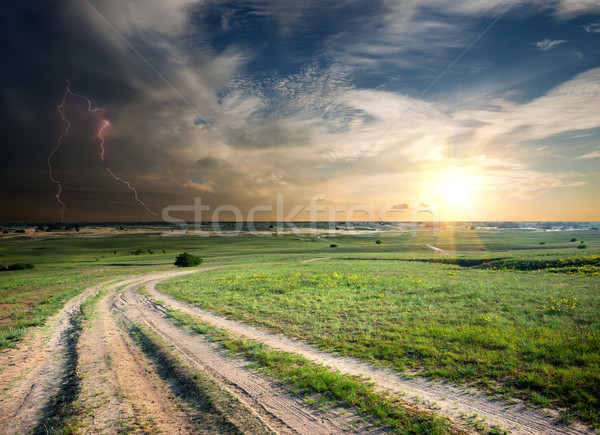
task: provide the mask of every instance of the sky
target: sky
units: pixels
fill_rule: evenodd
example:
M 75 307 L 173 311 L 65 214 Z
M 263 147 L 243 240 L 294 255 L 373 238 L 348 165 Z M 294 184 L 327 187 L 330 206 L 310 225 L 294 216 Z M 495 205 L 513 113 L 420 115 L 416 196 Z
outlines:
M 8 0 L 0 3 L 0 125 L 2 152 L 0 163 L 1 221 L 157 221 L 178 218 L 205 220 L 412 220 L 425 213 L 439 220 L 600 221 L 600 0 L 305 0 L 298 3 L 284 0 L 227 1 L 209 0 Z

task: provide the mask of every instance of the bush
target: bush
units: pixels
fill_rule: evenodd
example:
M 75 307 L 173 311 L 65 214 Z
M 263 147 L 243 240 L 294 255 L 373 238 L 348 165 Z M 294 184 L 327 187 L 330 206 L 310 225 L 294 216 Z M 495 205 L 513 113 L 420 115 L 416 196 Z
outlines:
M 571 237 L 570 242 L 576 242 L 577 240 L 577 238 L 572 238 Z
M 20 270 L 31 269 L 35 266 L 31 263 L 16 263 L 8 266 L 6 266 L 0 265 L 0 271 L 11 271 Z
M 21 270 L 30 269 L 34 268 L 34 265 L 31 263 L 16 263 L 9 266 L 8 267 L 9 270 Z
M 199 257 L 193 255 L 186 252 L 178 255 L 175 260 L 174 265 L 178 267 L 190 267 L 198 265 L 202 263 L 203 259 Z
M 584 243 L 582 243 L 578 245 L 577 248 L 580 249 L 586 249 L 587 247 L 588 246 Z
M 382 240 L 380 239 L 378 239 L 374 242 L 379 245 L 380 244 L 382 244 Z
M 338 247 L 338 245 L 334 243 L 330 244 L 331 249 L 332 248 L 334 248 Z
M 544 241 L 538 243 L 541 245 L 545 245 L 547 243 Z

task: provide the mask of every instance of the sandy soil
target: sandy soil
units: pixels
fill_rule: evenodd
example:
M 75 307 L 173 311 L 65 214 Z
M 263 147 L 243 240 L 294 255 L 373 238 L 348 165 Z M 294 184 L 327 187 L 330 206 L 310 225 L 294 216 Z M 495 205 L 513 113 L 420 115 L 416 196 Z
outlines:
M 317 261 L 325 260 L 329 260 L 332 258 L 330 257 L 321 257 L 317 258 L 314 258 L 302 261 L 302 263 L 307 263 Z
M 434 251 L 440 253 L 444 254 L 448 254 L 450 252 L 441 249 L 432 245 L 428 244 L 425 244 L 425 246 Z
M 99 304 L 97 317 L 93 319 L 92 324 L 84 330 L 79 341 L 79 360 L 78 375 L 82 378 L 78 405 L 83 408 L 81 423 L 85 427 L 92 429 L 94 433 L 120 433 L 126 428 L 149 425 L 155 430 L 167 433 L 199 433 L 184 413 L 171 398 L 170 393 L 139 350 L 117 327 L 113 318 L 109 313 L 110 309 L 108 298 L 104 298 Z M 107 290 L 115 290 L 117 286 L 113 286 Z

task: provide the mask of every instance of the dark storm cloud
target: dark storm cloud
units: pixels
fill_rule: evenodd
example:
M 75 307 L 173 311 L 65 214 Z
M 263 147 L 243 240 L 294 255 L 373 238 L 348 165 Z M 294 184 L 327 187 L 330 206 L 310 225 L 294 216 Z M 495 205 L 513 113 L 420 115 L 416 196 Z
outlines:
M 96 28 L 81 11 L 82 2 L 54 1 L 20 2 L 3 2 L 0 14 L 2 21 L 0 28 L 0 54 L 4 66 L 1 70 L 1 102 L 0 129 L 3 133 L 3 156 L 0 169 L 4 176 L 3 185 L 11 193 L 31 198 L 32 210 L 37 203 L 46 207 L 54 200 L 53 195 L 46 196 L 47 192 L 55 190 L 55 186 L 48 182 L 46 160 L 64 126 L 55 107 L 61 102 L 65 89 L 67 76 L 72 82 L 74 91 L 89 95 L 99 107 L 117 107 L 135 95 L 135 90 L 130 84 L 132 77 L 149 76 L 146 72 L 127 61 L 122 51 L 112 42 L 96 32 Z M 28 168 L 27 176 L 18 177 L 10 176 L 9 168 Z M 75 166 L 85 174 L 89 173 L 84 162 L 77 161 Z M 70 156 L 60 156 L 68 160 Z M 18 184 L 19 191 L 14 190 Z
M 62 101 L 68 77 L 73 92 L 87 96 L 112 124 L 106 131 L 107 164 L 117 174 L 146 190 L 158 190 L 158 174 L 181 173 L 179 169 L 171 167 L 178 162 L 170 157 L 183 147 L 178 134 L 190 128 L 185 117 L 189 112 L 156 74 L 108 27 L 81 1 L 3 2 L 1 13 L 2 18 L 0 52 L 4 66 L 1 71 L 0 108 L 0 128 L 3 133 L 2 184 L 12 194 L 21 196 L 25 193 L 46 209 L 57 202 L 47 191 L 56 191 L 57 186 L 50 182 L 47 173 L 47 157 L 66 127 L 55 107 Z M 99 123 L 98 114 L 88 114 L 89 127 L 87 139 L 77 136 L 76 125 L 52 159 L 58 180 L 62 178 L 66 196 L 77 186 L 90 194 L 91 203 L 79 202 L 79 206 L 94 208 L 92 204 L 99 197 L 116 196 L 126 203 L 130 202 L 130 191 L 109 185 L 115 181 L 110 179 L 96 155 L 98 143 L 94 122 Z M 158 35 L 150 28 L 141 32 L 122 30 L 137 50 L 178 87 L 186 88 L 169 68 L 176 62 L 169 38 Z M 67 113 L 71 106 L 82 110 L 83 100 L 70 96 L 65 107 Z M 18 177 L 8 168 L 30 168 L 28 177 Z M 108 4 L 103 13 L 110 16 L 112 5 Z M 107 187 L 105 191 L 98 191 L 98 186 Z M 78 199 L 86 199 L 83 193 Z

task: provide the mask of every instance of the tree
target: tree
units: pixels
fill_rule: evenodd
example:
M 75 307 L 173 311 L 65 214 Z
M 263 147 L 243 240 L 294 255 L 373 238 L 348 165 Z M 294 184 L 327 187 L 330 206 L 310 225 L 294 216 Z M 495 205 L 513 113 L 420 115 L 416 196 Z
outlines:
M 198 265 L 202 263 L 203 259 L 197 256 L 185 252 L 178 255 L 175 260 L 174 265 L 178 267 L 190 267 Z
M 379 245 L 380 244 L 382 244 L 382 240 L 380 239 L 378 239 L 374 242 Z

